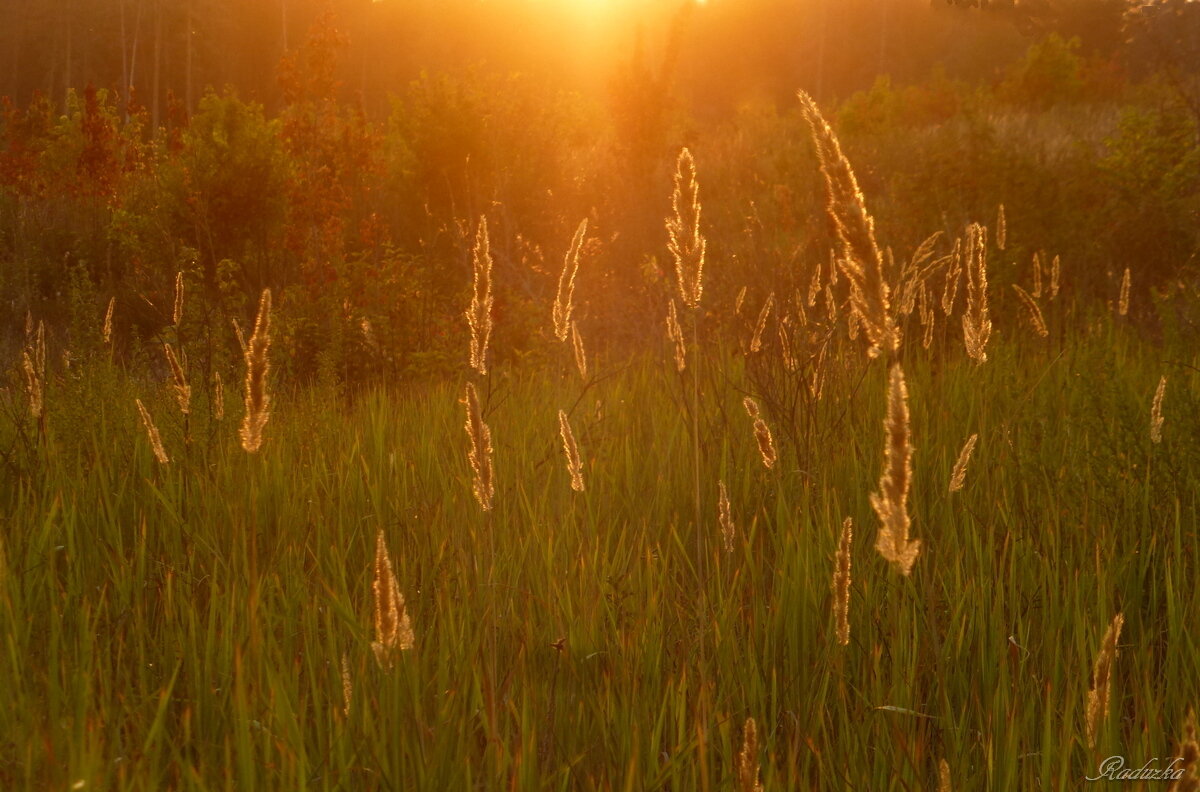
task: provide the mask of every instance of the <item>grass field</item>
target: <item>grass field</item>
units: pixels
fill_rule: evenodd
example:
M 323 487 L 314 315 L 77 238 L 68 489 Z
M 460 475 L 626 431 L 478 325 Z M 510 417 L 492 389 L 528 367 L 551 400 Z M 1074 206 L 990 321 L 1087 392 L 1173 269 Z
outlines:
M 595 359 L 586 387 L 573 370 L 492 371 L 480 389 L 495 448 L 495 507 L 485 515 L 472 496 L 460 385 L 375 390 L 348 403 L 319 389 L 277 394 L 261 452 L 248 456 L 237 443 L 235 394 L 221 423 L 197 393 L 186 451 L 181 420 L 166 387 L 122 373 L 104 359 L 83 361 L 47 394 L 47 432 L 3 480 L 0 558 L 0 690 L 0 789 L 95 789 L 734 789 L 746 718 L 757 721 L 764 789 L 936 789 L 942 759 L 954 789 L 1078 789 L 1108 755 L 1124 755 L 1131 766 L 1176 755 L 1187 710 L 1200 702 L 1197 565 L 1200 554 L 1200 405 L 1196 351 L 1149 344 L 1116 316 L 1071 316 L 1075 330 L 1038 340 L 1026 327 L 999 334 L 982 366 L 955 350 L 905 352 L 914 450 L 910 514 L 922 552 L 906 578 L 872 548 L 879 525 L 869 502 L 883 460 L 886 367 L 861 357 L 833 379 L 795 442 L 776 426 L 780 461 L 765 469 L 741 401 L 749 384 L 741 355 L 713 350 L 696 381 L 676 373 L 668 352 L 618 362 Z M 371 653 L 373 560 L 377 532 L 383 531 L 416 638 L 389 671 Z M 1085 741 L 1085 710 L 1094 661 L 1115 613 L 1125 615 L 1111 681 L 1111 705 L 1093 749 Z M 854 518 L 848 646 L 836 642 L 830 585 L 840 525 Z M 558 409 L 568 409 L 582 458 L 586 491 L 572 492 L 559 438 Z M 156 463 L 133 403 L 138 396 L 156 417 L 171 464 Z M 717 479 L 725 481 L 737 534 L 725 553 L 717 519 Z M 961 492 L 948 493 L 951 468 L 967 436 L 980 435 Z M 1168 374 L 1161 445 L 1148 437 L 1152 398 L 1160 375 Z M 700 522 L 695 522 L 695 452 L 699 450 Z

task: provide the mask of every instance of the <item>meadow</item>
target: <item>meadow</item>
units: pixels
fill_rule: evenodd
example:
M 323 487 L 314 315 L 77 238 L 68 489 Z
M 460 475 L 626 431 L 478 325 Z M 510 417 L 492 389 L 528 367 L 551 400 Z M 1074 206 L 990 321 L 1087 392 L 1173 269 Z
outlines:
M 593 350 L 570 317 L 583 232 L 567 253 L 555 305 L 544 304 L 543 334 L 563 340 L 537 365 L 491 362 L 492 295 L 486 221 L 475 224 L 473 299 L 457 319 L 462 354 L 456 376 L 422 384 L 378 382 L 348 395 L 330 383 L 292 387 L 271 379 L 269 318 L 286 317 L 288 304 L 250 306 L 237 330 L 244 354 L 206 377 L 187 361 L 189 340 L 176 331 L 191 309 L 180 276 L 164 365 L 115 354 L 103 300 L 94 305 L 93 342 L 60 367 L 31 322 L 21 365 L 3 394 L 6 474 L 0 487 L 0 689 L 0 788 L 9 789 L 424 789 L 749 790 L 1078 789 L 1114 754 L 1135 767 L 1187 756 L 1193 764 L 1172 789 L 1196 789 L 1194 707 L 1200 700 L 1197 569 L 1200 558 L 1200 356 L 1185 334 L 1149 334 L 1129 316 L 1130 274 L 1109 304 L 1077 297 L 1070 262 L 1036 262 L 1012 292 L 987 287 L 986 260 L 1006 260 L 1020 227 L 969 225 L 958 240 L 933 238 L 912 255 L 880 251 L 850 167 L 814 108 L 810 117 L 839 245 L 836 263 L 806 264 L 807 295 L 703 295 L 703 214 L 703 176 L 680 157 L 664 243 L 676 261 L 667 325 L 635 355 Z

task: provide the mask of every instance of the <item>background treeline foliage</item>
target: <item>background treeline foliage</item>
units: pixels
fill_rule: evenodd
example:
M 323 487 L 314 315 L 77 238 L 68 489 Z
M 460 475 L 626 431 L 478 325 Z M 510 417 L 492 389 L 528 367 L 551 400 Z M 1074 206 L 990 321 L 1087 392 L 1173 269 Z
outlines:
M 229 357 L 237 351 L 229 320 L 249 316 L 258 290 L 271 286 L 280 295 L 279 360 L 291 374 L 354 381 L 374 375 L 403 376 L 458 366 L 473 224 L 488 215 L 496 265 L 496 348 L 513 357 L 538 352 L 562 256 L 581 217 L 591 220 L 581 276 L 579 317 L 599 346 L 627 343 L 660 331 L 670 166 L 681 144 L 693 149 L 705 188 L 704 219 L 710 228 L 711 313 L 729 313 L 742 286 L 761 296 L 790 287 L 797 261 L 828 258 L 831 240 L 808 139 L 795 107 L 794 89 L 809 88 L 830 107 L 887 245 L 903 255 L 937 229 L 954 236 L 970 220 L 990 221 L 1003 202 L 1021 245 L 993 276 L 1003 289 L 1037 251 L 1065 256 L 1075 294 L 1110 301 L 1127 265 L 1150 296 L 1133 310 L 1151 331 L 1192 329 L 1200 187 L 1199 4 L 1170 0 L 1134 7 L 1109 0 L 1044 0 L 1018 4 L 713 0 L 704 5 L 615 2 L 601 15 L 594 4 L 532 2 L 230 2 L 226 0 L 5 0 L 0 38 L 0 92 L 7 94 L 0 117 L 0 292 L 7 306 L 5 346 L 14 348 L 28 312 L 46 321 L 65 347 L 81 347 L 113 295 L 118 342 L 128 353 L 168 324 L 176 272 L 203 309 L 190 317 L 210 356 Z

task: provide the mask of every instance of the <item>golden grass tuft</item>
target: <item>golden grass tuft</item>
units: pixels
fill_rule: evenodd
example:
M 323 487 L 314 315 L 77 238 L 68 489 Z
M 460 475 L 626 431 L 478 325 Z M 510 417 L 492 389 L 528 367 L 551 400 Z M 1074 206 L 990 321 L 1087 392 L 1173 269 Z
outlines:
M 414 644 L 414 635 L 405 606 L 405 600 L 399 589 L 387 549 L 383 531 L 379 530 L 377 536 L 373 587 L 374 599 L 374 627 L 376 638 L 371 644 L 376 660 L 382 668 L 389 669 L 393 666 L 398 652 L 410 650 Z
M 573 324 L 572 317 L 575 282 L 580 260 L 580 253 L 586 234 L 588 222 L 585 217 L 580 223 L 575 233 L 565 258 L 552 311 L 552 316 L 555 334 L 558 339 L 565 342 Z
M 886 440 L 884 466 L 879 485 L 879 493 L 871 493 L 871 503 L 881 523 L 875 547 L 885 559 L 894 564 L 903 575 L 909 575 L 920 550 L 920 540 L 909 540 L 910 518 L 907 511 L 907 500 L 911 482 L 913 450 L 910 439 L 910 423 L 905 378 L 900 364 L 896 363 L 890 368 L 887 415 L 884 423 Z
M 470 441 L 468 456 L 473 474 L 473 494 L 484 512 L 490 512 L 493 504 L 494 488 L 491 435 L 489 427 L 483 420 L 477 393 L 473 383 L 468 382 L 465 389 L 466 421 L 465 427 Z
M 270 396 L 268 392 L 267 383 L 270 368 L 268 354 L 271 342 L 270 327 L 272 302 L 270 289 L 264 289 L 261 296 L 254 331 L 245 348 L 246 375 L 244 401 L 245 413 L 240 431 L 240 437 L 243 448 L 247 453 L 255 453 L 261 448 L 265 426 L 270 416 Z
M 1162 428 L 1164 420 L 1162 412 L 1162 405 L 1167 379 L 1165 375 L 1161 375 L 1152 403 L 1150 427 L 1150 438 L 1153 443 L 1158 444 L 1162 442 Z
M 141 399 L 135 399 L 136 404 L 150 443 L 152 451 L 157 461 L 163 465 L 169 464 L 170 460 L 163 446 L 159 432 L 150 415 L 140 400 Z
M 492 328 L 491 311 L 493 303 L 491 274 L 493 262 L 490 253 L 490 244 L 486 216 L 481 216 L 478 224 L 472 256 L 473 270 L 472 298 L 469 309 L 466 314 L 470 331 L 470 365 L 481 375 L 487 375 L 487 353 Z
M 761 309 L 757 320 L 750 344 L 749 349 L 750 353 L 756 353 L 760 351 L 762 346 L 762 338 L 770 313 L 775 301 L 775 296 L 773 292 L 768 296 Z
M 763 792 L 763 786 L 759 780 L 759 748 L 756 721 L 752 718 L 747 718 L 743 730 L 743 745 L 740 753 L 737 758 L 737 792 Z
M 585 488 L 582 473 L 582 464 L 575 439 L 566 412 L 560 409 L 558 413 L 560 432 L 562 438 L 567 470 L 571 478 L 571 488 L 577 492 L 583 492 Z
M 777 454 L 770 429 L 761 416 L 761 412 L 757 403 L 752 397 L 746 396 L 743 400 L 744 407 L 753 421 L 753 428 L 762 461 L 765 467 L 769 469 L 773 468 L 777 460 Z
M 1128 314 L 1131 286 L 1131 273 L 1130 268 L 1126 267 L 1123 274 L 1119 295 L 1118 312 L 1119 316 L 1125 316 Z
M 700 303 L 703 287 L 703 269 L 705 261 L 706 241 L 700 230 L 701 208 L 695 163 L 689 150 L 685 147 L 680 152 L 677 159 L 672 198 L 672 214 L 666 221 L 668 236 L 668 248 L 674 259 L 679 290 L 682 302 L 693 309 Z
M 846 517 L 843 523 L 835 558 L 835 568 L 832 580 L 833 600 L 833 613 L 836 624 L 836 634 L 839 645 L 845 646 L 849 644 L 850 628 L 848 615 L 849 611 L 851 577 L 851 551 L 853 536 L 853 523 L 851 517 Z
M 967 305 L 962 321 L 966 351 L 978 364 L 987 361 L 986 349 L 992 328 L 989 314 L 986 249 L 986 228 L 973 223 L 967 229 L 967 241 L 963 255 L 967 282 Z
M 736 534 L 736 526 L 731 515 L 731 508 L 724 481 L 719 479 L 718 520 L 722 535 L 724 549 L 728 552 L 734 551 L 734 541 Z
M 1029 314 L 1030 322 L 1034 330 L 1038 336 L 1044 338 L 1048 336 L 1049 332 L 1045 323 L 1043 315 L 1035 299 L 1021 287 L 1016 284 L 1012 284 L 1012 287 L 1016 293 Z
M 184 283 L 183 272 L 181 271 L 176 274 L 175 285 L 172 324 L 177 328 L 180 324 L 183 314 L 184 296 Z
M 839 141 L 812 98 L 803 91 L 799 93 L 802 114 L 809 125 L 826 187 L 827 212 L 836 230 L 839 245 L 838 264 L 850 284 L 851 307 L 865 331 L 870 345 L 868 354 L 874 358 L 882 351 L 893 352 L 899 347 L 899 332 L 892 317 L 882 255 L 876 241 L 873 220 L 867 211 L 864 198 L 850 164 L 842 152 Z
M 109 300 L 102 325 L 102 340 L 105 345 L 109 345 L 112 340 L 112 334 L 113 326 L 112 324 L 115 305 L 115 296 Z
M 1124 621 L 1122 613 L 1117 613 L 1107 629 L 1093 666 L 1092 683 L 1088 693 L 1086 709 L 1086 737 L 1089 748 L 1094 748 L 1101 729 L 1109 714 L 1110 686 L 1113 666 L 1118 653 L 1118 643 Z
M 186 416 L 190 415 L 191 388 L 187 380 L 186 374 L 172 346 L 168 343 L 164 343 L 164 352 L 172 375 L 172 390 L 182 415 Z
M 577 368 L 581 378 L 586 381 L 588 377 L 588 361 L 585 349 L 581 335 L 578 330 L 576 323 L 572 321 L 570 329 L 573 352 Z
M 957 460 L 953 468 L 948 488 L 951 493 L 961 491 L 964 485 L 966 472 L 972 453 L 978 439 L 978 434 L 972 434 L 968 439 L 961 450 Z

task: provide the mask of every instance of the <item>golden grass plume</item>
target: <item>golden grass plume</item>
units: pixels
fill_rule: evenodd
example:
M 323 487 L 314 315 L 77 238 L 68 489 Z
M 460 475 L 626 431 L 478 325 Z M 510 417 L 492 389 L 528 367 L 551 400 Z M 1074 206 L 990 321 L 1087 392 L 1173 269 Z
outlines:
M 1161 375 L 1152 403 L 1150 427 L 1150 438 L 1155 445 L 1162 442 L 1162 428 L 1164 420 L 1162 409 L 1162 405 L 1167 379 L 1165 375 Z
M 191 388 L 187 380 L 186 374 L 171 344 L 164 342 L 164 352 L 172 375 L 172 390 L 182 415 L 186 416 L 190 415 Z
M 978 439 L 978 433 L 971 435 L 966 442 L 961 450 L 956 462 L 953 468 L 948 488 L 948 491 L 952 493 L 962 490 L 965 482 L 966 471 L 974 448 Z
M 762 338 L 770 313 L 775 301 L 775 296 L 773 291 L 768 296 L 761 309 L 758 317 L 749 347 L 749 351 L 753 353 L 760 352 L 762 345 Z
M 759 780 L 759 747 L 756 721 L 752 718 L 746 718 L 743 730 L 743 743 L 741 751 L 737 758 L 737 792 L 763 792 L 763 786 Z
M 773 468 L 777 460 L 777 454 L 772 435 L 770 429 L 763 419 L 757 402 L 749 395 L 743 398 L 743 405 L 753 422 L 753 428 L 762 461 L 765 467 L 769 469 Z
M 105 345 L 109 345 L 112 340 L 113 320 L 113 316 L 115 305 L 115 295 L 108 303 L 102 326 L 102 340 Z
M 728 552 L 734 551 L 734 541 L 736 534 L 736 527 L 731 514 L 731 508 L 727 493 L 726 487 L 723 481 L 719 479 L 718 519 L 722 535 L 724 549 Z
M 577 492 L 583 492 L 585 488 L 582 472 L 582 464 L 575 438 L 566 412 L 560 409 L 558 413 L 560 433 L 562 439 L 567 470 L 571 478 L 571 488 Z
M 1126 316 L 1129 309 L 1129 305 L 1131 286 L 1131 272 L 1129 267 L 1125 267 L 1123 275 L 1119 294 L 1118 311 L 1119 316 Z
M 1044 338 L 1048 336 L 1049 332 L 1044 320 L 1043 315 L 1035 299 L 1020 286 L 1012 283 L 1012 287 L 1029 314 L 1030 322 L 1034 330 L 1038 336 Z
M 903 575 L 909 575 L 920 550 L 920 540 L 909 540 L 910 519 L 907 509 L 907 500 L 911 482 L 913 450 L 910 437 L 910 421 L 904 373 L 899 363 L 894 363 L 890 372 L 885 423 L 885 455 L 883 472 L 880 479 L 878 493 L 872 493 L 870 501 L 881 523 L 875 547 L 885 559 L 894 564 Z
M 255 453 L 261 448 L 265 426 L 270 416 L 271 397 L 268 391 L 269 360 L 268 353 L 271 342 L 270 328 L 272 303 L 270 289 L 264 289 L 261 295 L 254 331 L 245 348 L 245 359 L 246 369 L 244 403 L 245 413 L 240 430 L 240 437 L 243 448 L 247 453 Z
M 163 446 L 159 432 L 150 415 L 144 406 L 140 399 L 134 399 L 148 437 L 152 451 L 157 461 L 163 465 L 169 464 L 170 460 Z
M 577 324 L 572 321 L 570 329 L 573 352 L 577 368 L 581 378 L 586 381 L 588 377 L 588 361 L 586 352 L 581 335 L 578 330 Z
M 681 298 L 685 305 L 694 309 L 699 303 L 703 289 L 703 270 L 705 261 L 706 241 L 700 229 L 701 207 L 695 162 L 689 150 L 685 146 L 677 157 L 672 198 L 672 214 L 666 221 L 668 236 L 668 248 L 674 259 L 678 285 Z
M 851 578 L 851 551 L 853 536 L 853 523 L 851 517 L 846 517 L 843 523 L 835 558 L 835 568 L 832 580 L 833 600 L 833 614 L 835 618 L 837 642 L 843 646 L 848 645 L 850 636 L 849 609 Z
M 373 584 L 374 604 L 374 627 L 376 640 L 372 642 L 372 648 L 377 661 L 382 668 L 389 669 L 393 666 L 397 653 L 411 649 L 414 644 L 414 635 L 405 606 L 405 601 L 397 582 L 382 529 L 377 534 Z
M 1194 709 L 1189 709 L 1184 725 L 1183 734 L 1178 746 L 1178 763 L 1174 768 L 1183 774 L 1168 788 L 1168 792 L 1200 792 L 1200 741 L 1198 737 L 1196 715 Z
M 492 261 L 486 216 L 481 216 L 477 228 L 472 255 L 473 271 L 472 299 L 466 315 L 470 331 L 470 365 L 481 375 L 487 375 L 487 352 L 492 329 L 491 310 L 493 305 L 492 284 Z
M 1106 631 L 1093 666 L 1092 683 L 1088 693 L 1086 709 L 1086 737 L 1089 748 L 1094 748 L 1101 729 L 1108 716 L 1110 696 L 1110 684 L 1113 668 L 1118 652 L 1118 644 L 1124 620 L 1122 613 L 1118 612 L 1113 619 Z
M 967 278 L 967 305 L 962 320 L 965 347 L 968 355 L 978 363 L 987 361 L 986 349 L 992 330 L 989 312 L 987 271 L 986 228 L 973 222 L 967 229 L 967 241 L 964 252 L 964 268 Z
M 45 396 L 46 370 L 45 358 L 46 352 L 44 323 L 39 321 L 34 332 L 31 315 L 26 316 L 26 341 L 22 353 L 22 368 L 25 378 L 25 389 L 31 417 L 40 422 L 44 416 L 45 405 L 44 400 Z
M 671 298 L 669 302 L 666 320 L 667 335 L 673 346 L 675 362 L 679 373 L 685 370 L 687 362 L 687 351 L 682 328 L 679 324 L 675 300 Z
M 473 383 L 468 382 L 465 389 L 466 421 L 465 426 L 470 442 L 468 456 L 473 474 L 473 493 L 483 511 L 488 512 L 492 509 L 494 493 L 494 483 L 492 457 L 493 453 L 490 429 L 483 419 L 477 393 Z
M 572 317 L 575 283 L 580 261 L 580 253 L 586 234 L 588 221 L 585 217 L 578 226 L 564 260 L 552 312 L 552 316 L 555 334 L 558 339 L 565 342 L 572 325 Z

